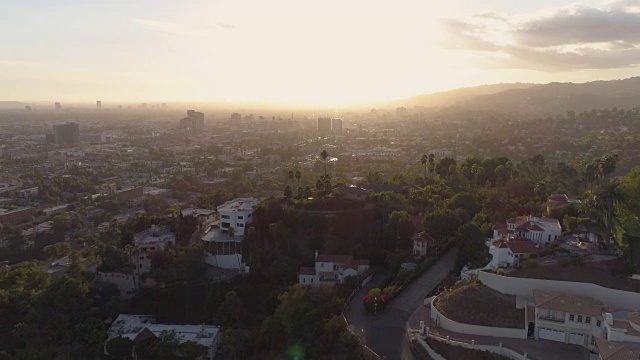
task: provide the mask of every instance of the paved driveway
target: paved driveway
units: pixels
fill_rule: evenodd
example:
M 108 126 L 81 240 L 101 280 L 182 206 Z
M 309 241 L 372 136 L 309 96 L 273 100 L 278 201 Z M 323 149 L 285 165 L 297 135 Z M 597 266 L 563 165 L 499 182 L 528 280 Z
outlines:
M 363 332 L 367 346 L 384 358 L 390 360 L 414 360 L 406 334 L 406 324 L 413 312 L 423 305 L 424 297 L 436 287 L 447 275 L 454 265 L 456 253 L 455 249 L 451 249 L 448 253 L 403 291 L 401 295 L 393 301 L 383 314 L 375 316 L 366 315 L 362 300 L 369 290 L 378 286 L 386 275 L 377 275 L 362 289 L 357 293 L 352 302 L 345 310 L 345 315 L 350 325 L 354 326 L 357 331 Z

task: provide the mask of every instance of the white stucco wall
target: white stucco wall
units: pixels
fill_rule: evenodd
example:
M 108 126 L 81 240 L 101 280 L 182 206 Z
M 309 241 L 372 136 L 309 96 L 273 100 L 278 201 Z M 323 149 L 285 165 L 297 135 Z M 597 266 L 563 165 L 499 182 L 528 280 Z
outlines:
M 615 308 L 632 310 L 637 308 L 640 303 L 640 293 L 629 292 L 620 290 L 612 289 L 589 283 L 583 283 L 563 281 L 519 278 L 509 277 L 481 271 L 477 274 L 480 281 L 491 288 L 504 294 L 533 297 L 533 290 L 536 289 L 568 293 L 590 297 L 607 305 Z
M 444 329 L 462 334 L 467 334 L 510 338 L 527 339 L 527 332 L 526 328 L 519 329 L 491 327 L 459 323 L 447 318 L 439 312 L 434 304 L 435 304 L 436 297 L 434 297 L 431 302 L 431 315 L 432 323 L 436 323 L 440 327 Z

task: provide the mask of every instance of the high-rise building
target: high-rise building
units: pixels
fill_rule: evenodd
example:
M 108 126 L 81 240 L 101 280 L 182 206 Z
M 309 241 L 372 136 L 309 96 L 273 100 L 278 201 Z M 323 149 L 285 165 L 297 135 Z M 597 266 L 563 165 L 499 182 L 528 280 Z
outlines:
M 53 130 L 56 144 L 64 144 L 68 145 L 79 144 L 80 140 L 79 125 L 74 122 L 63 124 L 57 124 L 53 126 Z
M 318 118 L 317 123 L 317 130 L 320 135 L 327 135 L 331 133 L 331 131 L 332 123 L 331 118 Z
M 342 134 L 343 126 L 343 122 L 341 118 L 332 118 L 331 121 L 331 129 L 332 133 L 337 134 Z
M 188 131 L 193 135 L 197 135 L 201 134 L 204 130 L 204 115 L 202 112 L 198 112 L 194 110 L 187 110 L 187 117 L 180 120 L 181 124 L 181 128 Z
M 96 107 L 98 110 L 101 109 L 101 101 L 96 101 Z
M 26 105 L 25 108 L 26 111 L 31 111 L 31 106 L 30 105 Z
M 234 120 L 238 121 L 242 120 L 242 117 L 240 113 L 234 112 L 236 113 L 232 113 L 230 117 L 232 119 L 230 120 Z
M 54 105 L 56 110 L 60 110 L 61 108 L 61 103 L 59 102 L 55 102 L 55 104 Z

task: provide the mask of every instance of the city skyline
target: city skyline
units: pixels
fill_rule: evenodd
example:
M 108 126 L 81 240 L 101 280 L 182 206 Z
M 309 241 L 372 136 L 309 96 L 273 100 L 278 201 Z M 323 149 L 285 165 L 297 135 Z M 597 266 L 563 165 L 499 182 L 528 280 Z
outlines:
M 635 1 L 539 1 L 534 4 L 501 0 L 492 0 L 479 4 L 468 1 L 453 1 L 446 4 L 411 1 L 396 3 L 354 1 L 347 4 L 335 1 L 310 4 L 279 0 L 267 4 L 251 1 L 210 3 L 191 1 L 186 3 L 162 2 L 114 3 L 74 2 L 63 4 L 34 1 L 8 5 L 0 16 L 0 31 L 8 35 L 0 52 L 0 100 L 18 101 L 105 102 L 163 101 L 268 102 L 292 105 L 339 105 L 369 103 L 482 84 L 509 82 L 580 82 L 626 78 L 638 74 L 640 8 Z

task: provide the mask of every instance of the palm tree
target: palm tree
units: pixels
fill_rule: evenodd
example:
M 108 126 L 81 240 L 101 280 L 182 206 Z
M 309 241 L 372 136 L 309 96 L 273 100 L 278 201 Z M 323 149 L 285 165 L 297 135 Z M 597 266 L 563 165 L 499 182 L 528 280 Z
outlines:
M 596 180 L 598 176 L 599 168 L 598 164 L 596 162 L 590 161 L 591 162 L 584 163 L 582 166 L 582 176 L 585 181 L 589 184 L 589 191 L 593 191 L 593 184 Z
M 606 155 L 602 157 L 598 163 L 599 167 L 599 171 L 602 177 L 608 182 L 611 175 L 615 170 L 617 165 L 618 159 L 618 154 L 614 154 L 612 155 Z
M 291 184 L 291 187 L 295 186 L 293 185 L 294 173 L 291 169 L 289 172 L 288 170 L 288 174 L 287 176 Z
M 324 163 L 324 170 L 325 176 L 327 173 L 326 166 L 327 160 L 329 156 L 328 152 L 325 150 L 323 150 L 320 154 L 320 156 L 322 159 Z
M 609 242 L 612 233 L 616 233 L 619 228 L 620 224 L 619 220 L 616 216 L 616 209 L 625 206 L 629 204 L 629 200 L 624 191 L 621 181 L 616 179 L 604 185 L 595 192 L 595 204 L 598 216 L 607 229 L 607 234 Z M 623 239 L 616 239 L 619 242 Z
M 425 180 L 427 176 L 427 172 L 428 156 L 426 154 L 423 154 L 420 161 L 425 168 Z
M 300 185 L 301 172 L 298 170 L 297 170 L 294 175 L 297 180 L 296 193 L 298 189 L 299 189 Z
M 431 152 L 428 156 L 429 170 L 430 176 L 432 179 L 432 175 L 435 170 L 435 155 L 432 153 Z

